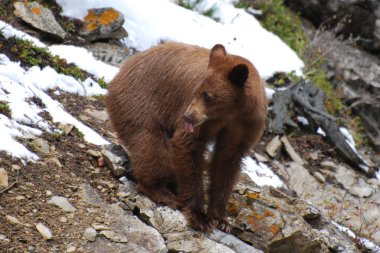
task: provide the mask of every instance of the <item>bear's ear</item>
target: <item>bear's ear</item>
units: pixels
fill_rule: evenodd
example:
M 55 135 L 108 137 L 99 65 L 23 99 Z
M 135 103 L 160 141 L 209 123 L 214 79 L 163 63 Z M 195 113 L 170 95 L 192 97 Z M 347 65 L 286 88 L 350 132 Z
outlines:
M 227 54 L 224 46 L 220 44 L 216 44 L 211 50 L 210 55 L 210 62 L 211 62 L 220 57 L 225 57 L 226 55 Z
M 249 72 L 247 65 L 243 64 L 239 64 L 235 66 L 234 66 L 232 70 L 230 72 L 228 76 L 228 78 L 231 82 L 233 84 L 240 87 L 243 87 L 248 78 Z

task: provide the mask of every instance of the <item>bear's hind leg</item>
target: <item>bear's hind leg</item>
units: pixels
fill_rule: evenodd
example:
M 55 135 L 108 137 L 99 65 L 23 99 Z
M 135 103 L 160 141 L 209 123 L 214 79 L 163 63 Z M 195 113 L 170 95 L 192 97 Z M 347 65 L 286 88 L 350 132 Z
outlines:
M 166 205 L 174 209 L 178 208 L 178 202 L 176 194 L 176 181 L 174 173 L 170 169 L 169 164 L 170 164 L 168 152 L 169 145 L 169 141 L 164 133 L 156 133 L 154 134 L 147 131 L 143 131 L 128 140 L 128 146 L 127 144 L 130 155 L 133 174 L 137 182 L 136 189 L 158 204 Z

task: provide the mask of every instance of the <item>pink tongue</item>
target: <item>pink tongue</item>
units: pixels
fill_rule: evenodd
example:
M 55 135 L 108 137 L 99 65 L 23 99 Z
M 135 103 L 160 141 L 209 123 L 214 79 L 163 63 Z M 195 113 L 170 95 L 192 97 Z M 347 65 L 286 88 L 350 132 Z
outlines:
M 185 122 L 185 131 L 188 133 L 193 133 L 194 132 L 194 128 L 192 123 Z

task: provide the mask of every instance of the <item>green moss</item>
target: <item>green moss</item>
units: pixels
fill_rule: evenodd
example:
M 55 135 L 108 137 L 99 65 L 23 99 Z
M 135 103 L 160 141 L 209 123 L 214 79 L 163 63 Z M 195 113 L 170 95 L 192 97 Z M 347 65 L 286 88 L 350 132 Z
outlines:
M 84 81 L 86 78 L 91 77 L 101 85 L 101 87 L 106 88 L 109 86 L 108 85 L 103 78 L 98 79 L 86 72 L 82 70 L 74 64 L 68 62 L 64 59 L 50 53 L 47 48 L 43 48 L 35 46 L 32 42 L 15 37 L 11 37 L 6 39 L 0 31 L 0 45 L 2 52 L 8 56 L 12 61 L 19 61 L 23 67 L 27 67 L 38 66 L 42 68 L 49 66 L 59 73 L 71 76 L 79 80 Z
M 0 8 L 0 17 L 6 16 L 6 15 L 8 11 L 8 5 L 10 1 L 11 0 L 3 0 L 1 5 Z
M 75 78 L 83 81 L 89 75 L 77 67 L 76 65 L 67 63 L 66 60 L 62 59 L 58 56 L 54 56 L 45 48 L 38 47 L 29 41 L 25 40 L 15 37 L 11 37 L 7 39 L 9 47 L 8 56 L 12 59 L 20 61 L 23 65 L 27 67 L 38 66 L 41 68 L 48 66 L 52 67 L 54 69 L 59 73 L 72 76 Z
M 190 10 L 194 10 L 195 6 L 201 2 L 203 0 L 194 0 L 196 1 L 188 0 L 180 0 L 176 3 L 180 6 Z
M 104 79 L 104 77 L 103 77 L 99 79 L 98 78 L 98 83 L 102 88 L 107 89 L 108 88 L 108 84 Z
M 346 109 L 339 96 L 328 79 L 325 72 L 326 61 L 320 49 L 313 46 L 303 30 L 301 18 L 295 13 L 289 10 L 284 4 L 284 0 L 259 0 L 258 6 L 263 11 L 263 17 L 261 20 L 262 25 L 268 30 L 279 36 L 289 47 L 293 49 L 304 62 L 305 66 L 303 71 L 306 79 L 310 80 L 326 94 L 325 104 L 326 108 L 330 114 L 343 118 L 344 124 L 349 124 L 351 129 L 355 132 L 354 137 L 355 141 L 358 146 L 362 145 L 365 141 L 363 128 L 359 117 L 352 117 L 350 109 Z M 286 77 L 278 79 L 275 84 L 279 86 L 287 83 L 285 78 L 289 78 L 296 82 L 301 78 L 292 73 L 287 73 Z M 241 0 L 234 6 L 245 8 L 249 7 L 250 3 L 245 0 Z
M 11 116 L 11 110 L 10 110 L 8 102 L 2 101 L 0 101 L 0 114 L 6 115 L 6 116 L 10 118 Z
M 306 79 L 309 79 L 316 85 L 325 92 L 326 96 L 325 104 L 328 111 L 333 114 L 337 114 L 343 107 L 341 100 L 336 95 L 329 80 L 327 79 L 326 74 L 323 68 L 325 61 L 322 54 L 312 46 L 308 38 L 302 28 L 302 23 L 300 17 L 285 7 L 283 0 L 263 0 L 259 1 L 259 7 L 264 12 L 264 17 L 262 20 L 262 25 L 268 30 L 278 35 L 289 47 L 293 49 L 304 62 L 305 66 L 304 71 Z
M 74 131 L 74 134 L 78 137 L 82 139 L 84 139 L 84 133 L 79 130 L 79 129 L 75 127 L 73 133 Z
M 204 0 L 192 0 L 194 1 L 190 0 L 179 0 L 177 3 L 178 5 L 190 10 L 194 10 L 196 6 L 202 2 Z M 203 12 L 201 12 L 201 14 L 210 18 L 218 22 L 220 21 L 220 19 L 216 17 L 214 17 L 215 11 L 216 11 L 214 7 L 211 7 L 211 8 Z

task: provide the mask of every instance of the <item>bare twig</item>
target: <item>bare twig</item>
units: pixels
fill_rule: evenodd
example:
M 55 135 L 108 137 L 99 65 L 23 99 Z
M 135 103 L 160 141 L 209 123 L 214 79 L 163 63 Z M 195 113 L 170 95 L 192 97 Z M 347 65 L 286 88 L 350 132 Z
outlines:
M 0 191 L 0 194 L 2 194 L 6 192 L 16 185 L 19 181 L 17 179 L 16 181 L 12 183 L 12 184 Z

